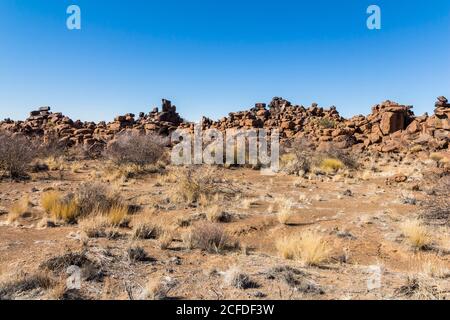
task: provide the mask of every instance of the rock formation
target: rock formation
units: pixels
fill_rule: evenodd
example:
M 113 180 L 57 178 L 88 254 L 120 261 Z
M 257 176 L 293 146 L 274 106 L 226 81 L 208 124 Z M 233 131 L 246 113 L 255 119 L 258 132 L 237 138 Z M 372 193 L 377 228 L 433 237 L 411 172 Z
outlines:
M 248 129 L 252 128 L 279 129 L 283 141 L 298 138 L 305 138 L 321 149 L 331 145 L 337 148 L 350 149 L 355 151 L 372 150 L 379 152 L 400 152 L 407 151 L 417 144 L 428 150 L 441 150 L 449 147 L 450 137 L 450 105 L 445 97 L 438 97 L 434 114 L 415 117 L 411 107 L 388 101 L 375 105 L 368 116 L 359 115 L 347 120 L 341 117 L 335 107 L 325 109 L 314 103 L 309 107 L 294 105 L 282 98 L 275 96 L 268 106 L 264 103 L 256 103 L 254 107 L 246 111 L 234 112 L 217 121 L 204 118 L 202 124 L 204 129 L 215 128 L 224 131 L 228 129 Z M 24 121 L 14 121 L 7 119 L 0 123 L 0 129 L 23 134 L 32 137 L 42 137 L 46 140 L 55 139 L 70 146 L 77 145 L 104 145 L 118 134 L 125 131 L 144 133 L 154 132 L 159 134 L 166 135 L 178 128 L 193 128 L 193 124 L 183 121 L 170 101 L 163 99 L 161 110 L 155 108 L 147 114 L 140 112 L 138 119 L 131 113 L 116 117 L 112 123 L 102 123 L 74 121 L 60 113 L 51 113 L 49 107 L 43 107 L 31 112 L 29 118 Z

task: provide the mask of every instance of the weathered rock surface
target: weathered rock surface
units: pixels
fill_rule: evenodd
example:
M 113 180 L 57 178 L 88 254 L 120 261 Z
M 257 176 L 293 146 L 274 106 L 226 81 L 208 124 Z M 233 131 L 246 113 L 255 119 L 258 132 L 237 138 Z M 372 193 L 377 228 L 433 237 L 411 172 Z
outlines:
M 205 117 L 202 122 L 203 128 L 215 128 L 222 131 L 229 129 L 248 129 L 253 128 L 278 129 L 283 141 L 302 137 L 321 148 L 331 145 L 343 149 L 351 148 L 355 151 L 372 150 L 379 152 L 401 152 L 409 150 L 412 146 L 419 145 L 428 150 L 440 150 L 449 148 L 450 136 L 450 105 L 445 97 L 438 97 L 433 115 L 414 116 L 411 106 L 402 105 L 388 100 L 374 106 L 368 116 L 359 115 L 347 120 L 341 117 L 334 106 L 327 109 L 320 107 L 315 103 L 308 107 L 296 105 L 280 97 L 275 97 L 268 106 L 264 103 L 256 103 L 254 107 L 246 111 L 234 112 L 216 122 Z M 19 132 L 31 137 L 42 137 L 46 140 L 54 139 L 71 145 L 104 145 L 118 134 L 125 131 L 144 133 L 155 132 L 166 136 L 178 128 L 185 128 L 193 130 L 193 124 L 184 121 L 169 100 L 163 99 L 161 109 L 155 108 L 147 114 L 142 111 L 138 117 L 130 113 L 117 117 L 111 123 L 99 122 L 100 123 L 74 121 L 60 113 L 51 113 L 49 107 L 42 107 L 30 113 L 30 117 L 24 121 L 14 121 L 7 119 L 0 123 L 0 130 Z

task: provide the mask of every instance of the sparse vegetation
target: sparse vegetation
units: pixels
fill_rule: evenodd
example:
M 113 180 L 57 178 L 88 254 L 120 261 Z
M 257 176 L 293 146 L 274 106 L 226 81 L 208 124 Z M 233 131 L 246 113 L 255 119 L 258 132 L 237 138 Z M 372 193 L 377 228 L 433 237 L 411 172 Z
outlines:
M 308 231 L 298 235 L 287 236 L 277 241 L 276 246 L 281 256 L 287 259 L 292 259 L 301 260 L 306 265 L 318 265 L 325 261 L 329 258 L 330 250 L 329 245 L 319 233 L 310 231 Z
M 235 266 L 224 272 L 224 281 L 226 285 L 239 289 L 245 289 L 258 287 L 257 283 L 251 280 L 249 275 L 245 273 L 242 272 L 239 268 Z
M 331 158 L 326 158 L 321 161 L 320 166 L 321 169 L 328 172 L 335 172 L 343 168 L 344 166 L 344 165 L 340 160 Z
M 177 281 L 167 277 L 162 279 L 153 279 L 149 281 L 143 293 L 142 299 L 147 300 L 163 300 L 167 299 L 170 292 L 172 290 L 177 286 Z
M 206 251 L 210 253 L 221 253 L 227 249 L 236 248 L 237 244 L 232 242 L 232 241 L 228 234 L 219 225 L 208 223 L 204 223 L 196 226 L 192 231 L 192 241 L 195 247 Z
M 0 177 L 6 175 L 6 176 L 14 179 L 27 177 L 26 172 L 30 164 L 37 154 L 37 148 L 33 142 L 23 136 L 0 132 Z
M 219 205 L 216 204 L 211 206 L 206 210 L 206 217 L 209 222 L 216 222 L 214 223 L 223 222 L 227 222 L 231 221 L 231 216 L 228 212 L 223 211 Z
M 430 234 L 426 227 L 421 220 L 417 219 L 412 219 L 402 223 L 401 228 L 402 233 L 404 236 L 408 244 L 417 249 L 424 249 L 432 244 L 432 239 Z
M 203 169 L 205 168 L 191 168 L 184 170 L 179 170 L 175 173 L 177 182 L 174 187 L 175 187 L 172 194 L 172 199 L 176 202 L 183 202 L 192 203 L 198 201 L 200 197 L 204 197 L 209 200 L 220 191 L 217 187 L 216 181 L 220 180 L 221 174 L 217 169 L 211 168 Z
M 293 214 L 292 209 L 293 205 L 292 200 L 291 200 L 287 198 L 283 198 L 278 200 L 278 210 L 276 214 L 278 219 L 279 223 L 286 225 L 289 221 L 291 218 Z
M 109 143 L 105 152 L 106 157 L 113 161 L 117 165 L 132 165 L 143 166 L 151 164 L 154 164 L 164 156 L 164 147 L 167 143 L 167 139 L 153 134 L 151 135 L 142 135 L 122 134 L 110 143 Z
M 30 203 L 29 196 L 24 196 L 19 200 L 17 201 L 11 206 L 8 217 L 8 222 L 11 222 L 10 223 L 15 221 L 29 212 L 30 207 Z
M 26 275 L 19 275 L 16 279 L 7 281 L 9 282 L 0 283 L 0 300 L 7 300 L 14 299 L 16 295 L 25 292 L 40 288 L 43 289 L 49 289 L 55 284 L 55 280 L 46 273 L 41 271 L 35 273 Z

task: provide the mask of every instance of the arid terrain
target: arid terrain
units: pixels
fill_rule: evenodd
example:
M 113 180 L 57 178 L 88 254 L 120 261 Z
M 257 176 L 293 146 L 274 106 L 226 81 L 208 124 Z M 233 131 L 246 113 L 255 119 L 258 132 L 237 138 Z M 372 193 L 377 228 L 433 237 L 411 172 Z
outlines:
M 3 137 L 3 154 L 9 152 L 25 162 L 21 167 L 1 165 L 4 172 L 0 185 L 0 299 L 450 299 L 450 293 L 450 187 L 448 102 L 441 97 L 436 106 L 439 112 L 431 117 L 415 118 L 407 107 L 382 104 L 378 109 L 389 108 L 377 116 L 347 120 L 336 116 L 336 111 L 305 109 L 304 117 L 320 118 L 313 123 L 296 121 L 297 109 L 271 103 L 277 114 L 287 114 L 286 119 L 268 115 L 261 105 L 251 112 L 248 125 L 257 127 L 258 117 L 267 117 L 264 125 L 285 127 L 280 172 L 270 176 L 264 175 L 254 166 L 175 166 L 170 164 L 169 147 L 160 145 L 155 136 L 137 136 L 130 140 L 126 135 L 105 138 L 105 147 L 94 153 L 90 147 L 102 141 L 103 137 L 116 135 L 108 125 L 88 124 L 58 123 L 63 117 L 55 116 L 55 126 L 37 130 L 51 122 L 44 117 L 35 120 L 34 126 L 9 120 L 3 123 L 4 130 L 14 132 Z M 163 101 L 166 120 L 154 127 L 170 131 L 167 121 L 178 126 L 182 119 L 169 120 L 175 111 L 169 103 Z M 130 116 L 118 119 L 118 131 L 136 130 L 140 125 Z M 39 136 L 47 140 L 28 157 L 29 150 L 13 151 Z M 233 125 L 230 119 L 208 124 L 223 129 Z M 148 131 L 151 123 L 148 116 L 141 115 L 142 126 Z M 49 132 L 59 132 L 58 140 L 52 140 Z

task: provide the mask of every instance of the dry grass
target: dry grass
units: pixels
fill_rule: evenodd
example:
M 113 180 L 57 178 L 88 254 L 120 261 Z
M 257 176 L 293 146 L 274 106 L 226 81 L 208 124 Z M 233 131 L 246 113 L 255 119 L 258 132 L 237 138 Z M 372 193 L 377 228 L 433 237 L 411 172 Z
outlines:
M 23 197 L 12 205 L 9 211 L 8 218 L 8 222 L 12 223 L 13 222 L 22 217 L 29 212 L 30 208 L 30 203 L 29 196 L 23 196 Z
M 444 160 L 444 156 L 442 154 L 438 153 L 431 153 L 430 155 L 430 159 L 436 162 L 440 162 L 443 158 Z
M 41 205 L 44 209 L 48 213 L 52 212 L 53 208 L 57 205 L 61 198 L 61 194 L 55 191 L 49 191 L 44 193 L 41 196 Z
M 15 295 L 40 288 L 43 289 L 47 289 L 51 288 L 54 284 L 54 280 L 50 277 L 48 273 L 44 272 L 38 272 L 33 274 L 23 275 L 16 276 L 16 279 L 6 282 L 0 283 L 0 300 L 13 299 L 15 298 Z
M 49 170 L 53 171 L 64 170 L 65 168 L 65 160 L 62 156 L 54 157 L 56 156 L 51 156 L 45 159 L 44 160 L 45 165 L 46 164 L 49 169 Z
M 53 191 L 48 191 L 50 192 L 43 193 L 41 197 L 41 205 L 47 213 L 51 215 L 55 219 L 64 221 L 68 223 L 72 223 L 76 222 L 77 216 L 79 215 L 80 209 L 76 200 L 72 197 L 63 197 L 60 193 Z
M 258 204 L 258 199 L 254 198 L 247 198 L 242 200 L 242 208 L 246 209 L 250 209 L 254 206 Z
M 308 231 L 299 235 L 295 235 L 282 238 L 276 242 L 277 249 L 283 258 L 288 259 L 294 259 L 302 261 L 306 265 L 318 265 L 329 259 L 330 250 L 329 245 L 319 233 L 310 231 Z
M 403 222 L 400 227 L 402 233 L 405 238 L 406 242 L 414 248 L 417 249 L 424 249 L 432 244 L 432 240 L 431 235 L 427 227 L 423 224 L 421 220 L 417 219 L 414 219 Z
M 128 223 L 129 221 L 128 215 L 129 211 L 128 207 L 124 205 L 114 205 L 114 206 L 104 213 L 110 225 L 118 227 Z
M 445 262 L 441 260 L 438 256 L 428 256 L 422 257 L 419 261 L 419 273 L 431 278 L 435 278 L 442 279 L 450 277 L 450 270 L 447 266 Z
M 285 198 L 280 198 L 282 199 L 277 199 L 278 205 L 278 210 L 276 214 L 278 219 L 279 223 L 286 225 L 289 221 L 293 214 L 292 211 L 293 204 L 291 199 Z
M 251 280 L 249 275 L 245 273 L 242 272 L 239 267 L 233 266 L 235 267 L 232 267 L 223 274 L 224 276 L 224 283 L 228 286 L 230 286 L 239 289 L 244 289 L 253 288 L 257 287 L 257 284 L 253 281 Z
M 58 201 L 52 208 L 50 212 L 53 217 L 54 218 L 58 220 L 62 220 L 68 223 L 75 223 L 78 215 L 79 209 L 77 202 L 73 199 L 69 199 L 65 201 Z
M 169 278 L 164 278 L 162 279 L 154 279 L 150 280 L 145 289 L 143 293 L 142 298 L 146 300 L 164 300 L 168 298 L 169 292 L 177 286 L 177 282 Z
M 169 248 L 173 241 L 173 232 L 168 230 L 166 230 L 160 235 L 159 240 L 159 246 L 162 250 L 166 250 Z
M 221 173 L 214 168 L 208 167 L 207 169 L 201 168 L 191 168 L 184 170 L 178 170 L 174 172 L 177 181 L 172 192 L 171 197 L 173 201 L 189 203 L 198 202 L 201 196 L 208 200 L 212 199 L 214 195 L 220 192 L 215 182 L 221 178 Z
M 183 233 L 181 237 L 182 239 L 183 244 L 186 249 L 191 250 L 195 248 L 195 245 L 193 233 L 192 231 L 187 231 Z
M 341 161 L 337 159 L 330 158 L 326 158 L 321 161 L 320 166 L 321 169 L 328 172 L 335 172 L 343 168 L 344 168 L 344 163 Z
M 444 294 L 441 290 L 438 282 L 433 279 L 421 274 L 415 274 L 407 276 L 406 283 L 397 289 L 396 289 L 395 293 L 408 299 L 415 300 L 441 300 L 445 299 Z
M 219 223 L 220 222 L 229 222 L 231 219 L 231 215 L 226 212 L 223 211 L 219 205 L 216 204 L 211 206 L 206 210 L 206 217 L 209 222 Z
M 146 216 L 147 217 L 144 217 L 134 218 L 132 224 L 133 229 L 132 236 L 133 239 L 154 239 L 158 238 L 161 233 L 161 229 L 158 225 L 154 224 L 151 220 L 151 218 Z
M 232 242 L 229 236 L 224 230 L 223 228 L 218 225 L 210 223 L 204 223 L 196 226 L 192 231 L 192 240 L 194 247 L 212 253 L 220 253 L 227 249 L 234 248 L 238 247 L 237 243 L 232 243 Z

